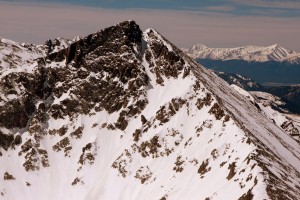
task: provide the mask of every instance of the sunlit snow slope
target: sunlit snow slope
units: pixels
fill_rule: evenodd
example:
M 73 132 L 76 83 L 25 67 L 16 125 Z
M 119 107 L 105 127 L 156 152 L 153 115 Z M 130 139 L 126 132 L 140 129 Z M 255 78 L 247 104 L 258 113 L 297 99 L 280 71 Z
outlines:
M 232 87 L 241 94 L 247 98 L 254 104 L 255 104 L 258 109 L 260 109 L 263 114 L 279 127 L 280 127 L 288 134 L 297 141 L 300 142 L 300 128 L 299 123 L 297 119 L 297 115 L 293 115 L 296 117 L 294 117 L 284 110 L 281 109 L 280 106 L 285 104 L 286 103 L 282 102 L 280 98 L 271 94 L 265 92 L 253 91 L 248 92 L 241 88 L 236 85 L 232 84 L 231 87 Z
M 263 199 L 297 199 L 300 195 L 300 148 L 299 144 L 263 114 L 253 103 L 237 92 L 213 73 L 192 60 L 153 29 L 142 32 L 134 21 L 126 21 L 78 40 L 65 49 L 42 56 L 29 66 L 25 64 L 21 66 L 22 70 L 13 70 L 9 68 L 2 72 L 0 83 L 1 96 L 0 131 L 0 199 L 17 200 L 22 199 L 31 200 L 76 199 L 80 200 L 147 199 L 230 199 L 234 200 Z

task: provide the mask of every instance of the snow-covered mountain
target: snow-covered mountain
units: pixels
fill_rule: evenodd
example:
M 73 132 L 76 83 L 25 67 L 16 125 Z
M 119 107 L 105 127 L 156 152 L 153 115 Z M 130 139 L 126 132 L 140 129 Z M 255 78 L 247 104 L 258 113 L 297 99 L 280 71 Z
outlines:
M 196 44 L 190 48 L 183 48 L 182 50 L 191 57 L 195 59 L 201 59 L 224 60 L 242 60 L 250 62 L 264 62 L 271 61 L 282 62 L 286 62 L 296 64 L 300 64 L 300 54 L 294 51 L 288 50 L 276 44 L 269 46 L 265 47 L 259 46 L 250 46 L 252 45 L 242 47 L 230 48 L 210 48 L 204 45 L 200 44 Z
M 41 51 L 38 46 L 31 46 L 32 51 L 15 43 L 17 50 L 8 46 L 2 48 L 1 53 L 8 51 L 19 56 L 12 56 L 1 65 L 0 90 L 0 173 L 3 177 L 0 181 L 0 199 L 18 200 L 23 199 L 65 199 L 92 200 L 113 199 L 234 199 L 238 200 L 259 199 L 297 199 L 300 195 L 300 144 L 271 120 L 252 102 L 239 93 L 211 71 L 198 64 L 152 28 L 142 32 L 134 21 L 126 21 L 80 39 L 59 51 Z M 23 64 L 16 66 L 16 61 Z

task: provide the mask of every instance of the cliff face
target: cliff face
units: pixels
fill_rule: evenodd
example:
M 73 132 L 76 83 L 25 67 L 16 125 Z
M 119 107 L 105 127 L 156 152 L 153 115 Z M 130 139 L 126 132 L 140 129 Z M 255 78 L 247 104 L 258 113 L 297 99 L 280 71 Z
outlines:
M 52 51 L 46 46 L 31 46 L 32 51 L 38 52 L 31 57 L 20 56 L 22 61 L 18 66 L 9 65 L 2 69 L 0 83 L 1 98 L 0 139 L 0 174 L 4 175 L 0 182 L 1 199 L 170 199 L 292 199 L 299 196 L 300 177 L 299 173 L 300 159 L 300 147 L 291 137 L 265 117 L 257 107 L 240 95 L 226 83 L 210 71 L 197 64 L 153 29 L 142 32 L 134 21 L 127 21 L 75 41 L 66 48 L 51 47 Z M 28 55 L 32 55 L 27 47 L 19 46 Z M 13 57 L 11 63 L 16 62 Z

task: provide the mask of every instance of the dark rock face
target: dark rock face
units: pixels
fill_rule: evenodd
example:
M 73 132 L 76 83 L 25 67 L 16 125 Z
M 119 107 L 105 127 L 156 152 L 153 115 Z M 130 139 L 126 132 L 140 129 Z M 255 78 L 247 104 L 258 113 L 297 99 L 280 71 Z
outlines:
M 1 132 L 0 133 L 0 147 L 1 147 L 6 150 L 12 145 L 14 139 L 13 135 L 8 135 Z
M 44 100 L 48 98 L 52 92 L 50 86 L 51 82 L 50 77 L 49 70 L 39 66 L 33 74 L 25 73 L 10 73 L 0 80 L 0 91 L 4 96 L 8 97 L 7 100 L 2 100 L 3 105 L 0 108 L 0 126 L 10 129 L 13 128 L 25 128 L 31 115 L 37 110 L 35 105 L 38 100 Z
M 104 110 L 110 113 L 121 111 L 117 122 L 113 126 L 124 131 L 128 123 L 128 118 L 132 117 L 141 112 L 147 104 L 145 96 L 145 89 L 148 84 L 148 77 L 145 71 L 141 66 L 142 58 L 142 32 L 137 24 L 133 21 L 127 21 L 90 35 L 75 42 L 66 49 L 52 53 L 50 51 L 46 58 L 40 58 L 37 62 L 37 66 L 32 73 L 18 73 L 12 72 L 0 80 L 0 92 L 7 96 L 15 96 L 2 101 L 0 116 L 0 126 L 9 129 L 17 128 L 21 129 L 27 127 L 30 132 L 38 138 L 42 137 L 43 128 L 46 124 L 46 119 L 50 117 L 56 119 L 68 117 L 74 118 L 79 114 L 89 114 L 92 109 L 97 112 Z M 6 150 L 13 142 L 13 137 L 2 135 L 3 139 L 1 146 Z M 59 62 L 65 61 L 66 64 L 63 68 Z M 61 99 L 58 103 L 53 103 L 54 99 Z M 68 94 L 66 98 L 61 97 L 64 94 Z M 134 102 L 128 106 L 129 101 Z
M 50 112 L 54 118 L 61 118 L 66 114 L 70 116 L 75 113 L 88 113 L 93 107 L 96 111 L 105 110 L 110 114 L 126 107 L 130 98 L 138 99 L 144 92 L 140 88 L 148 85 L 148 80 L 144 70 L 138 67 L 141 61 L 138 49 L 141 49 L 142 33 L 137 24 L 132 21 L 127 21 L 101 31 L 95 34 L 90 35 L 72 44 L 69 48 L 65 50 L 66 62 L 67 66 L 64 68 L 58 68 L 52 71 L 56 82 L 64 82 L 64 86 L 54 88 L 53 96 L 59 97 L 72 88 L 72 94 L 79 98 L 76 100 L 72 98 L 63 100 L 61 105 L 52 105 Z M 138 101 L 137 107 L 133 107 L 132 110 L 139 110 L 143 108 L 146 102 L 144 101 Z M 125 118 L 124 111 L 120 120 L 124 122 Z M 126 128 L 120 122 L 117 127 Z M 124 90 L 124 84 L 129 86 Z M 95 73 L 95 76 L 91 76 L 90 73 Z M 74 88 L 74 82 L 76 82 L 76 86 Z M 58 51 L 58 55 L 62 55 Z M 128 113 L 125 115 L 132 115 Z M 136 47 L 137 51 L 133 48 Z
M 0 108 L 2 111 L 0 115 L 0 124 L 5 127 L 9 129 L 15 127 L 22 128 L 26 126 L 28 119 L 29 119 L 24 106 L 18 100 L 15 100 L 8 102 L 1 108 Z
M 147 34 L 148 37 L 151 38 L 150 47 L 153 53 L 151 53 L 147 49 L 145 53 L 146 59 L 150 64 L 149 68 L 150 68 L 151 72 L 155 73 L 157 77 L 156 80 L 157 83 L 163 85 L 164 80 L 163 82 L 162 76 L 163 77 L 171 78 L 169 77 L 177 78 L 183 69 L 184 61 L 180 56 L 173 51 L 169 51 L 166 45 L 160 42 L 159 38 L 157 38 L 157 36 L 152 29 Z M 155 60 L 155 63 L 152 62 L 152 60 Z M 167 41 L 166 39 L 163 40 Z
M 124 46 L 130 47 L 134 44 L 141 44 L 142 40 L 142 32 L 137 24 L 133 21 L 128 21 L 120 23 L 116 26 L 112 26 L 97 33 L 89 35 L 86 37 L 70 45 L 70 47 L 66 49 L 61 52 L 58 52 L 48 56 L 49 60 L 61 60 L 62 52 L 63 52 L 66 58 L 66 64 L 70 63 L 71 61 L 75 61 L 76 66 L 80 65 L 83 58 L 88 54 L 92 52 L 99 56 L 104 55 L 111 52 L 118 53 L 124 53 L 128 49 Z M 118 37 L 118 41 L 114 40 Z

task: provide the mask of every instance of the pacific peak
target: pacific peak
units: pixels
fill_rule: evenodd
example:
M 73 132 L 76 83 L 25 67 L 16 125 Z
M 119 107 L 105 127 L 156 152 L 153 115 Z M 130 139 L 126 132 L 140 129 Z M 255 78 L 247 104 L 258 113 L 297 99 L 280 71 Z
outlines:
M 57 39 L 42 45 L 20 44 L 9 40 L 1 39 L 0 48 L 1 69 L 0 74 L 0 176 L 0 199 L 16 200 L 21 199 L 35 200 L 42 199 L 113 199 L 234 199 L 239 200 L 258 199 L 297 199 L 300 195 L 300 144 L 265 116 L 257 106 L 239 93 L 211 71 L 198 64 L 154 29 L 148 29 L 143 32 L 134 21 L 126 21 L 81 38 L 70 40 Z

